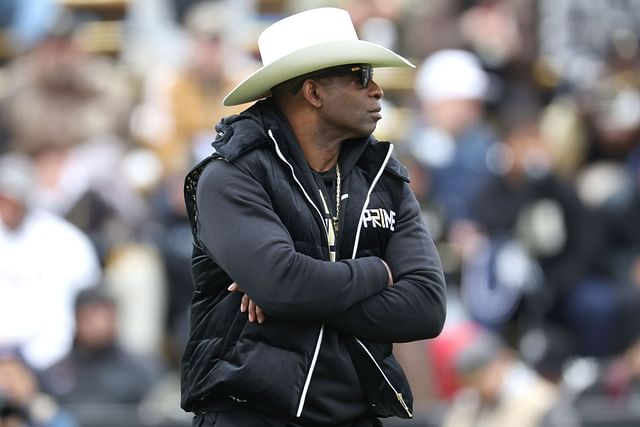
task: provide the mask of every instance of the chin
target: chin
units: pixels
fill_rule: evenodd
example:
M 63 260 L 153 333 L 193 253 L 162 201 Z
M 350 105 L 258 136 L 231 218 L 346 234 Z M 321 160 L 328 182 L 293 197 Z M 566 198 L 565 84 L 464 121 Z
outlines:
M 366 135 L 364 136 L 368 136 L 372 134 L 373 134 L 377 127 L 375 123 L 374 125 L 370 127 L 367 131 Z
M 369 137 L 374 132 L 376 128 L 376 123 L 367 126 L 363 125 L 357 128 L 355 127 L 351 127 L 348 132 L 345 133 L 349 135 L 344 139 L 357 139 Z

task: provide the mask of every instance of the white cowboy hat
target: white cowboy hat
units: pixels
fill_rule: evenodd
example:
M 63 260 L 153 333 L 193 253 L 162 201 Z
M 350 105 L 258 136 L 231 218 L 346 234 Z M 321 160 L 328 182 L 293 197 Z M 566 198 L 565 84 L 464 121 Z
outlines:
M 224 98 L 223 105 L 230 106 L 245 103 L 269 96 L 271 88 L 282 82 L 304 74 L 333 66 L 358 63 L 370 64 L 374 67 L 415 67 L 412 63 L 388 49 L 375 43 L 359 40 L 348 12 L 342 9 L 326 7 L 305 11 L 285 18 L 271 25 L 262 32 L 258 40 L 258 44 L 263 66 L 240 83 Z

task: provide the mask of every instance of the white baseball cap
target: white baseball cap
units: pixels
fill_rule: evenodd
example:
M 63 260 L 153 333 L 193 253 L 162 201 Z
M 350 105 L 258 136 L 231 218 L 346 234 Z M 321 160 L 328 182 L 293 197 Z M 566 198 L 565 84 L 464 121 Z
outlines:
M 420 66 L 416 78 L 416 93 L 421 100 L 431 102 L 452 99 L 485 99 L 488 93 L 489 81 L 487 74 L 482 68 L 480 62 L 474 54 L 463 50 L 445 49 L 430 55 Z

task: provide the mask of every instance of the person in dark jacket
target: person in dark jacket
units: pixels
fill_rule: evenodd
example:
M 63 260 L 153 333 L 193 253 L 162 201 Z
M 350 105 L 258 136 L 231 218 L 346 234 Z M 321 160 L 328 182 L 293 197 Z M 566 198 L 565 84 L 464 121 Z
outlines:
M 118 343 L 118 307 L 116 298 L 109 293 L 106 282 L 80 291 L 75 300 L 75 329 L 73 347 L 65 356 L 50 367 L 40 373 L 43 389 L 48 392 L 80 418 L 90 405 L 139 405 L 149 394 L 164 373 L 164 367 L 160 360 L 150 355 L 135 353 Z
M 258 39 L 264 66 L 240 83 L 223 101 L 228 106 L 259 100 L 241 114 L 223 119 L 218 125 L 213 154 L 194 168 L 185 179 L 185 197 L 194 239 L 192 270 L 195 287 L 192 300 L 190 336 L 181 361 L 182 408 L 195 414 L 193 426 L 381 426 L 379 418 L 393 416 L 412 417 L 412 395 L 404 373 L 392 354 L 392 344 L 435 337 L 442 329 L 446 312 L 444 279 L 439 255 L 422 219 L 418 203 L 409 188 L 407 170 L 392 156 L 393 144 L 376 140 L 372 135 L 380 116 L 381 87 L 372 79 L 372 67 L 411 67 L 408 61 L 383 47 L 358 40 L 348 12 L 333 8 L 319 8 L 290 16 L 268 27 Z

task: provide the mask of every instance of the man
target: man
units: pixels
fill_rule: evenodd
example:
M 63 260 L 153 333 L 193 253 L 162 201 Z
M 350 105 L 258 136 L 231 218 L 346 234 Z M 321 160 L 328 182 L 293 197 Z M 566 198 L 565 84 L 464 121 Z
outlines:
M 83 405 L 106 405 L 110 404 L 137 405 L 146 398 L 164 372 L 160 363 L 154 356 L 134 353 L 118 341 L 118 302 L 108 289 L 107 283 L 102 283 L 80 291 L 76 297 L 74 306 L 75 326 L 73 345 L 70 351 L 52 366 L 41 373 L 42 386 L 61 403 L 71 409 L 82 409 Z
M 559 391 L 557 387 L 526 365 L 523 360 L 494 333 L 472 322 L 465 322 L 458 325 L 456 333 L 462 332 L 460 339 L 459 348 L 452 356 L 452 365 L 463 386 L 456 393 L 442 423 L 443 427 L 469 427 L 481 425 L 500 427 L 515 426 L 513 425 L 534 427 L 560 425 L 552 420 L 547 420 L 548 415 L 559 402 Z M 562 417 L 562 425 L 574 425 Z M 445 329 L 443 336 L 454 331 Z
M 15 153 L 8 153 L 0 157 L 0 261 L 0 345 L 18 347 L 28 364 L 39 370 L 46 369 L 62 357 L 71 347 L 74 323 L 73 312 L 73 302 L 77 293 L 98 281 L 102 273 L 97 254 L 91 241 L 81 230 L 62 218 L 40 209 L 34 201 L 33 192 L 34 167 L 28 157 Z
M 380 46 L 358 40 L 348 13 L 335 8 L 321 8 L 293 15 L 268 27 L 261 35 L 259 45 L 264 66 L 240 83 L 223 101 L 228 106 L 268 97 L 238 115 L 225 119 L 219 124 L 214 153 L 186 177 L 185 194 L 194 236 L 193 274 L 195 285 L 191 310 L 191 333 L 182 361 L 182 407 L 195 413 L 194 426 L 379 426 L 378 417 L 411 417 L 412 398 L 406 378 L 392 355 L 392 343 L 435 337 L 440 332 L 445 316 L 445 286 L 439 257 L 423 223 L 416 200 L 408 188 L 406 170 L 392 156 L 393 145 L 376 141 L 371 135 L 380 117 L 380 101 L 384 92 L 372 78 L 372 66 L 412 66 L 407 60 Z

